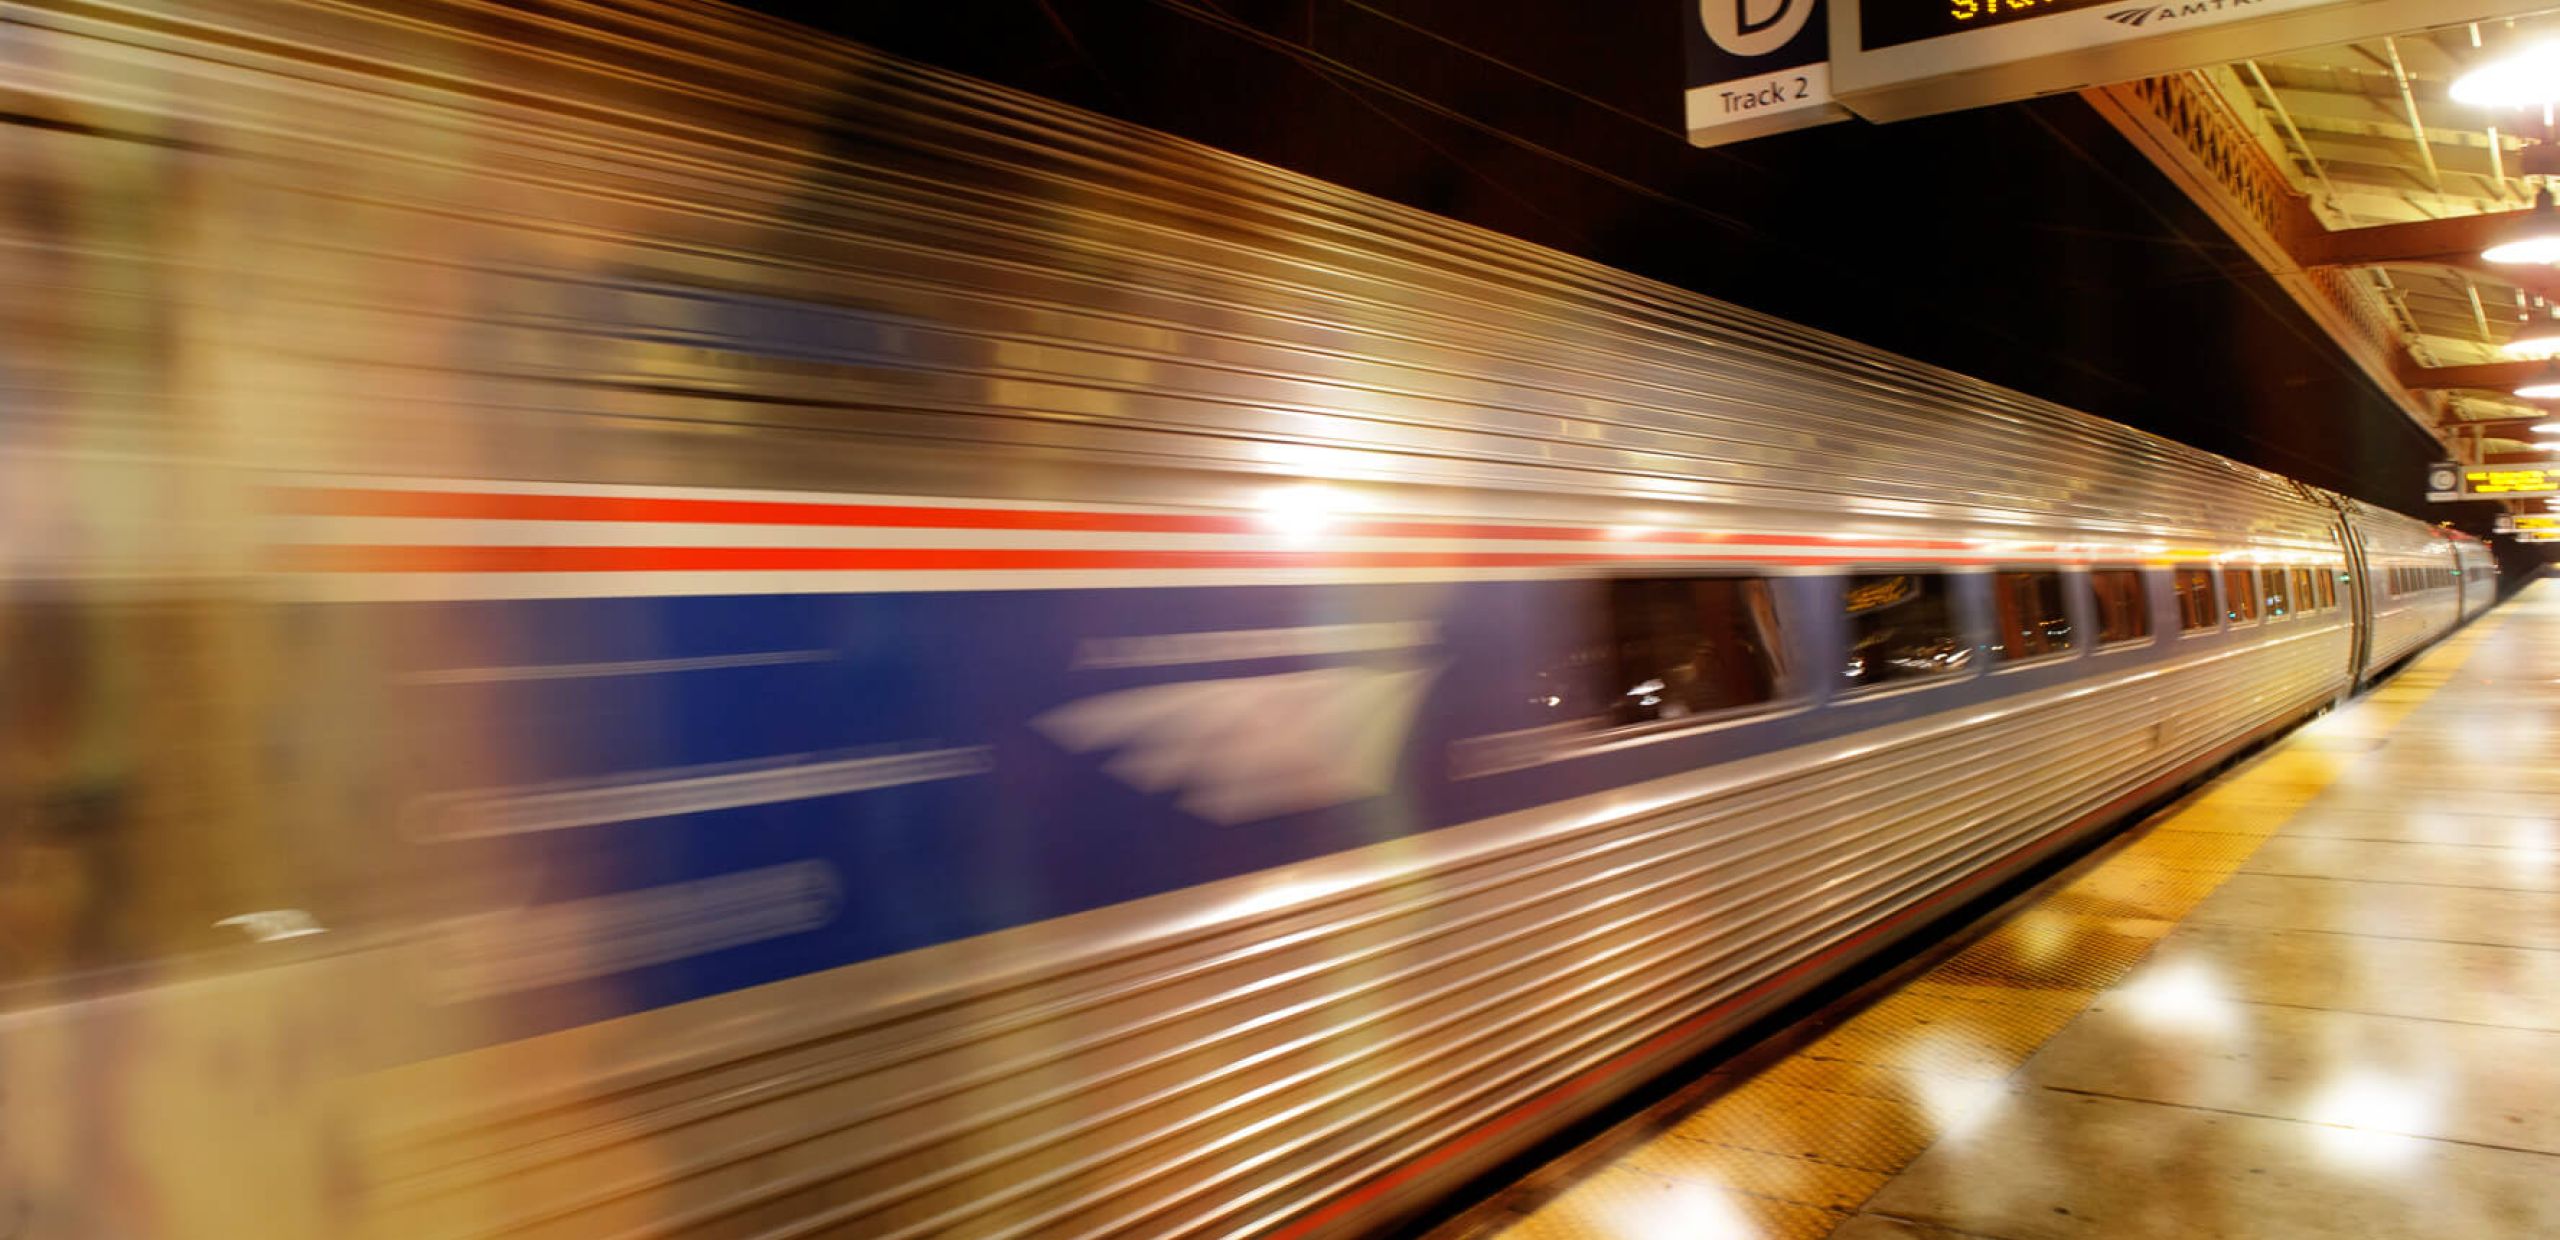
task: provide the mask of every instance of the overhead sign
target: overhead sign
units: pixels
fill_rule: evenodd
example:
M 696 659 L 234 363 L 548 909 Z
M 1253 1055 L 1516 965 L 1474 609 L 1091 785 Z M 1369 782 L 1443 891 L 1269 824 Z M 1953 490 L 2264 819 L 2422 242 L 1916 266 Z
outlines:
M 2461 469 L 2464 494 L 2472 497 L 2506 496 L 2560 495 L 2560 466 L 2537 467 L 2519 466 L 2466 466 Z
M 2517 514 L 2507 520 L 2514 532 L 2522 534 L 2533 533 L 2546 533 L 2560 535 L 2560 515 L 2544 514 Z
M 2193 69 L 2286 51 L 2526 14 L 2550 7 L 2551 0 L 1831 0 L 1830 81 L 1841 102 L 1869 120 L 1895 120 Z
M 1709 146 L 1846 119 L 1852 114 L 1833 101 L 1827 55 L 1829 27 L 1823 13 L 1825 0 L 1697 0 L 1685 5 L 1686 127 L 1692 145 Z
M 2520 543 L 2560 543 L 2560 532 L 2519 532 L 2514 540 Z

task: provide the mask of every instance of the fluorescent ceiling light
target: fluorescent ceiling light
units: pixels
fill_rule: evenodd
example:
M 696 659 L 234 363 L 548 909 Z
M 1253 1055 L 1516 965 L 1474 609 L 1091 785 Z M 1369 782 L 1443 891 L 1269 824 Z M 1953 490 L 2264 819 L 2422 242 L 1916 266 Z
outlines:
M 2560 265 L 2560 226 L 2554 226 L 2554 231 L 2538 231 L 2490 246 L 2481 253 L 2483 261 L 2494 264 L 2517 265 Z
M 2513 222 L 2501 225 L 2494 235 L 2499 239 L 2482 251 L 2483 261 L 2497 264 L 2560 265 L 2560 211 L 2555 211 L 2552 195 L 2547 187 L 2536 189 L 2531 207 Z
M 2520 386 L 2514 390 L 2514 395 L 2527 399 L 2560 399 L 2560 380 L 2548 380 Z
M 2456 102 L 2487 108 L 2522 108 L 2560 102 L 2560 43 L 2542 43 L 2499 57 L 2457 78 L 2448 91 Z
M 2560 356 L 2560 332 L 2546 329 L 2536 334 L 2518 337 L 2507 342 L 2501 349 L 2510 357 L 2528 359 L 2542 359 Z

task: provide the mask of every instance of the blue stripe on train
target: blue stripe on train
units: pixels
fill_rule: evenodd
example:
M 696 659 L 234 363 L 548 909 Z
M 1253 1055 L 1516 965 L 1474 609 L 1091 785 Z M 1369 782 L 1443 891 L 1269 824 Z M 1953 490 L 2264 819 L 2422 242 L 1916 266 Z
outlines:
M 412 754 L 459 765 L 422 774 L 426 786 L 566 790 L 635 778 L 757 799 L 756 774 L 778 758 L 861 766 L 863 759 L 982 751 L 986 772 L 582 826 L 519 817 L 408 815 L 418 865 L 473 868 L 533 907 L 817 860 L 834 871 L 834 915 L 817 928 L 635 965 L 606 980 L 499 989 L 488 998 L 500 1033 L 518 1036 L 714 994 L 1195 885 L 2048 685 L 2088 671 L 2087 659 L 1762 720 L 1684 738 L 1474 778 L 1452 773 L 1453 745 L 1471 738 L 1549 723 L 1535 676 L 1564 657 L 1591 597 L 1578 582 L 641 598 L 390 605 L 420 638 L 394 708 L 419 737 Z M 1091 642 L 1170 634 L 1397 624 L 1429 636 L 1424 646 L 1209 662 L 1093 656 Z M 1388 790 L 1313 808 L 1288 809 L 1292 751 L 1350 760 L 1363 743 L 1389 744 Z M 1781 579 L 1790 659 L 1819 683 L 1836 642 L 1836 578 Z M 1359 672 L 1116 700 L 1099 740 L 1061 740 L 1058 711 L 1131 689 L 1319 671 Z M 1395 729 L 1389 690 L 1368 711 L 1326 716 L 1327 694 L 1421 684 L 1410 728 Z M 453 677 L 455 662 L 481 667 L 589 665 L 597 674 L 518 679 Z M 1987 593 L 1971 583 L 1957 597 L 1978 632 Z M 665 660 L 698 660 L 691 670 L 633 670 Z M 1166 658 L 1216 653 L 1185 645 Z

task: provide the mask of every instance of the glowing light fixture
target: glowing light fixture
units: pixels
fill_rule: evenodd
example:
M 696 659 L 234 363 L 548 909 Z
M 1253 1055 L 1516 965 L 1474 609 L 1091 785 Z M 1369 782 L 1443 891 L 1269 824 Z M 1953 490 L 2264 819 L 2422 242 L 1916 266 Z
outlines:
M 2560 265 L 2560 211 L 2555 211 L 2551 191 L 2546 187 L 2537 189 L 2533 204 L 2521 220 L 2500 230 L 2500 240 L 2483 250 L 2481 256 L 2484 262 L 2506 265 Z
M 2533 433 L 2547 435 L 2560 434 L 2560 421 L 2535 424 L 2529 428 Z
M 2520 386 L 2514 390 L 2514 395 L 2528 399 L 2560 399 L 2560 379 L 2547 379 Z
M 2547 42 L 2527 47 L 2489 62 L 2454 80 L 2448 93 L 2455 101 L 2473 106 L 2495 108 L 2525 108 L 2560 102 L 2560 42 Z
M 2530 335 L 2519 336 L 2505 343 L 2502 350 L 2510 357 L 2525 359 L 2548 359 L 2560 356 L 2560 328 L 2547 328 Z

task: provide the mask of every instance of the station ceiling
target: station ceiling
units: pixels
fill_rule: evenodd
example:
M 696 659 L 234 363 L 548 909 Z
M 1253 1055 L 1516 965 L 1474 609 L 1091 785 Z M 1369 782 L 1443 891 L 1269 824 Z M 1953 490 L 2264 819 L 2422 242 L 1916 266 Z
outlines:
M 2560 35 L 2560 10 L 2530 19 L 2459 25 L 2302 51 L 2088 91 L 2086 97 L 2246 248 L 2408 414 L 2446 445 L 2448 456 L 2476 462 L 2540 455 L 2528 426 L 2554 411 L 2511 394 L 2517 384 L 2555 370 L 2547 363 L 2510 361 L 2500 347 L 2526 327 L 2560 318 L 2560 270 L 2486 265 L 2478 252 L 2532 204 L 2527 171 L 2553 133 L 2548 117 L 2470 107 L 2449 97 L 2453 80 L 2490 57 Z

